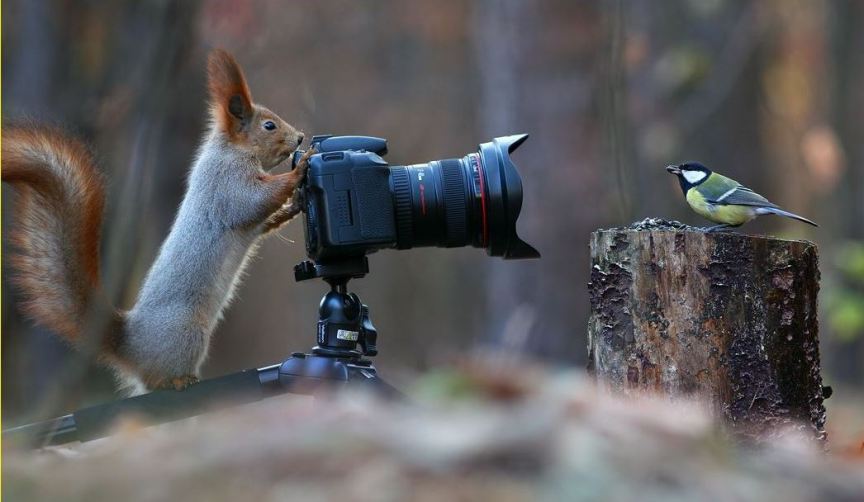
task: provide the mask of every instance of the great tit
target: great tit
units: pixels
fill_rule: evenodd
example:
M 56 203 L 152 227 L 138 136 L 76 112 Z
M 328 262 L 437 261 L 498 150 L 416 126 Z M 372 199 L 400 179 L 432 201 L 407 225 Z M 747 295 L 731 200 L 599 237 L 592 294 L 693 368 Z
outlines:
M 701 164 L 692 162 L 667 166 L 665 170 L 677 176 L 688 203 L 695 212 L 707 219 L 718 224 L 707 229 L 712 231 L 730 227 L 737 227 L 761 215 L 772 214 L 788 217 L 816 226 L 812 221 L 781 209 L 757 193 L 734 180 L 714 172 Z

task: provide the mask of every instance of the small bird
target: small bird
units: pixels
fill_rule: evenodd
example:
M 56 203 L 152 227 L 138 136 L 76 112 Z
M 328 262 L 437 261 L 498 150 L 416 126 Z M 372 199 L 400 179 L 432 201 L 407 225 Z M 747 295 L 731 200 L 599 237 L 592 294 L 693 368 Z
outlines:
M 819 226 L 810 220 L 784 210 L 753 191 L 734 180 L 714 172 L 701 164 L 692 162 L 667 166 L 665 170 L 677 176 L 688 203 L 695 212 L 707 219 L 719 224 L 705 229 L 709 232 L 731 227 L 737 227 L 761 215 L 774 214 L 798 220 L 814 226 Z

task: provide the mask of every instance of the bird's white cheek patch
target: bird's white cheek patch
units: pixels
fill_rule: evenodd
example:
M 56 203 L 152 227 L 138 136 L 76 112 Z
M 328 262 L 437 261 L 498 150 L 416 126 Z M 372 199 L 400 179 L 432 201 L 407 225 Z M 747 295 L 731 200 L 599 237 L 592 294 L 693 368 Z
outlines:
M 692 184 L 697 183 L 705 178 L 706 173 L 699 171 L 683 171 L 682 174 L 687 181 Z

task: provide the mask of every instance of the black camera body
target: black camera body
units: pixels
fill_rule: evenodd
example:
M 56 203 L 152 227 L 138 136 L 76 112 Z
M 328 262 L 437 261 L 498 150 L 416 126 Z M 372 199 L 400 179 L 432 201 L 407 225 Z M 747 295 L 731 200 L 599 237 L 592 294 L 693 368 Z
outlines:
M 302 189 L 305 218 L 305 231 L 307 255 L 318 262 L 340 257 L 361 255 L 373 250 L 393 246 L 397 239 L 390 183 L 390 168 L 381 156 L 386 153 L 386 139 L 352 136 L 315 136 L 310 144 L 318 152 L 309 158 L 309 166 L 305 185 Z
M 382 156 L 388 152 L 386 139 L 364 136 L 323 136 L 314 136 L 310 146 L 317 152 L 310 156 L 306 180 L 298 192 L 305 217 L 305 237 L 308 256 L 317 263 L 330 263 L 387 248 L 405 249 L 423 246 L 456 247 L 470 245 L 485 248 L 490 255 L 508 258 L 537 258 L 540 254 L 516 235 L 515 224 L 521 207 L 522 191 L 521 180 L 509 156 L 528 136 L 522 135 L 503 137 L 481 145 L 477 152 L 458 159 L 437 160 L 410 166 L 389 166 Z M 293 159 L 294 165 L 305 152 L 296 151 Z

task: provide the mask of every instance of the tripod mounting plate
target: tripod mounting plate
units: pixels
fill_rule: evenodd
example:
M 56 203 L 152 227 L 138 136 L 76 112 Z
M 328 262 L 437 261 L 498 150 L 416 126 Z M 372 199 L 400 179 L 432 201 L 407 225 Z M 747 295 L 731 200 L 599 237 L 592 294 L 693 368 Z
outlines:
M 321 278 L 328 282 L 334 280 L 347 282 L 348 279 L 364 277 L 369 271 L 368 260 L 366 256 L 360 256 L 327 263 L 317 263 L 307 260 L 295 265 L 294 269 L 296 282 L 317 278 Z

